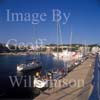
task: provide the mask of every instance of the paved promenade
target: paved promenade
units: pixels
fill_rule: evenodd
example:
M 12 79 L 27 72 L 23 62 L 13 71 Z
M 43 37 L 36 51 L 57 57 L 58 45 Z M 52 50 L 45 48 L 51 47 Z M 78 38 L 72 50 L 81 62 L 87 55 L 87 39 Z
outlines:
M 42 93 L 37 97 L 33 100 L 88 100 L 89 96 L 90 96 L 93 89 L 93 87 L 91 83 L 91 81 L 93 78 L 94 63 L 95 59 L 93 57 L 89 57 L 87 60 L 73 70 L 72 72 L 68 73 L 68 75 L 59 81 L 62 82 L 63 83 L 61 87 L 59 87 L 58 82 L 55 88 L 53 89 L 47 90 Z

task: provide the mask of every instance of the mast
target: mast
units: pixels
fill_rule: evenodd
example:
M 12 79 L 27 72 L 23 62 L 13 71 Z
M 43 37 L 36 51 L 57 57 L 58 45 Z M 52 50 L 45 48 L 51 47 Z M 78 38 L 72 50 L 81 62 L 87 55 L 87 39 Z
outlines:
M 72 29 L 71 27 L 70 39 L 70 44 L 69 49 L 71 53 L 72 48 Z M 72 60 L 71 62 L 72 58 L 72 54 L 70 54 L 69 60 L 70 58 L 70 64 L 72 64 Z
M 70 51 L 72 47 L 72 29 L 71 27 L 70 39 L 70 47 L 69 45 L 70 49 L 69 47 Z
M 62 47 L 61 45 L 62 52 L 63 50 L 63 44 L 61 32 L 61 27 L 60 23 L 58 23 L 59 25 L 59 32 L 60 40 Z
M 37 50 L 38 52 L 38 45 L 37 41 L 38 39 L 37 35 L 38 33 L 37 29 L 37 25 L 34 25 L 34 30 L 35 38 L 32 39 L 35 41 L 36 41 L 35 48 L 35 59 L 38 54 Z
M 57 56 L 59 60 L 59 41 L 60 39 L 60 43 L 62 46 L 61 48 L 63 52 L 63 45 L 63 44 L 61 32 L 61 27 L 59 22 L 57 20 Z
M 56 24 L 57 26 L 57 57 L 59 61 L 59 47 L 58 49 L 59 45 L 58 47 L 59 43 L 59 23 L 58 20 Z
M 87 49 L 86 51 L 87 47 L 86 44 L 87 46 L 86 41 L 85 39 L 85 56 L 87 52 L 86 53 Z

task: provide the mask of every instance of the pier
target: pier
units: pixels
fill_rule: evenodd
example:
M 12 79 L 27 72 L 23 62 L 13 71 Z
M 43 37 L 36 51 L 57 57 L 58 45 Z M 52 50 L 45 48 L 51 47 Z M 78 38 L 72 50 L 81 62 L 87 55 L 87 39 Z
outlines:
M 33 99 L 36 100 L 88 100 L 90 96 L 91 95 L 93 90 L 93 86 L 91 82 L 93 79 L 93 75 L 94 67 L 95 57 L 91 56 L 89 56 L 89 58 L 82 63 L 82 64 L 77 67 L 62 79 L 59 80 L 63 82 L 64 79 L 64 84 L 67 86 L 64 86 L 60 87 L 57 85 L 55 85 L 59 87 L 56 87 L 55 87 L 51 89 L 45 91 L 41 91 L 43 92 L 37 97 Z M 69 81 L 70 84 L 68 84 L 66 85 L 66 80 Z

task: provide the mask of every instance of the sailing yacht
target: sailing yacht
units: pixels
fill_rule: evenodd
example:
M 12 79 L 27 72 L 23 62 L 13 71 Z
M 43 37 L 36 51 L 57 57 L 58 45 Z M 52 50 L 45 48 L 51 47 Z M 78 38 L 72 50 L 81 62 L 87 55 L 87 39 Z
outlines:
M 33 85 L 34 83 L 34 87 L 41 89 L 47 86 L 48 86 L 48 82 L 50 82 L 50 79 L 45 79 L 41 77 L 42 78 L 36 78 L 35 76 L 34 80 Z M 52 73 L 52 78 L 54 79 L 58 79 L 62 78 L 63 73 L 62 75 L 61 71 L 56 71 L 58 70 L 50 72 Z M 58 24 L 57 22 L 57 55 L 56 53 L 57 59 L 59 58 L 58 47 L 58 31 L 59 33 L 58 26 L 59 28 Z
M 59 57 L 59 61 L 60 60 L 64 62 L 67 62 L 67 68 L 69 69 L 73 69 L 70 67 L 73 67 L 75 65 L 76 66 L 80 64 L 80 60 L 83 61 L 82 59 L 83 57 L 83 53 L 74 51 L 64 50 L 63 49 L 63 45 L 62 48 L 62 52 L 58 52 L 57 50 L 57 52 L 53 52 L 52 54 L 55 60 L 57 60 Z M 58 33 L 57 38 L 57 45 L 58 45 L 58 36 L 60 36 L 61 43 L 63 44 L 62 41 L 62 37 L 61 32 L 60 25 L 58 22 L 58 28 L 57 26 L 58 30 L 58 31 L 57 35 Z M 72 41 L 72 32 L 71 30 L 70 39 L 70 47 L 71 49 Z M 58 46 L 57 46 L 57 47 L 58 47 Z

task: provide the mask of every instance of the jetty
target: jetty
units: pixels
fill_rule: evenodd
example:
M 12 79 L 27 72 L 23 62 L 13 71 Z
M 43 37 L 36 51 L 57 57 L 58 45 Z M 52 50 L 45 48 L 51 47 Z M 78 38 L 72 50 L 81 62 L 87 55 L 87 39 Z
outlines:
M 56 87 L 51 88 L 41 92 L 41 94 L 32 100 L 88 100 L 93 90 L 93 86 L 91 82 L 93 78 L 93 74 L 94 68 L 95 57 L 90 55 L 88 59 L 86 60 L 81 64 L 74 69 L 69 73 L 62 79 L 58 80 L 61 82 L 62 82 L 62 86 L 58 86 L 59 81 L 57 84 L 56 82 Z

